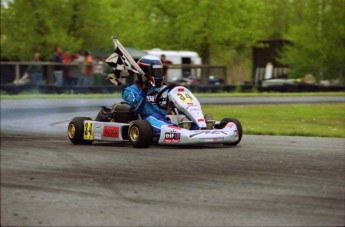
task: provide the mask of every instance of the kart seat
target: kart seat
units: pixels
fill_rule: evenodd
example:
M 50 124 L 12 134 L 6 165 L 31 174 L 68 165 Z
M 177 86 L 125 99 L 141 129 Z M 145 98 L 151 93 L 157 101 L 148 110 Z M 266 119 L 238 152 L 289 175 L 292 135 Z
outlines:
M 95 120 L 98 121 L 108 122 L 112 122 L 127 123 L 134 120 L 138 119 L 138 115 L 134 113 L 131 109 L 129 104 L 125 102 L 121 102 L 120 104 L 116 104 L 111 107 L 111 108 L 104 106 L 100 107 L 102 108 L 97 116 Z

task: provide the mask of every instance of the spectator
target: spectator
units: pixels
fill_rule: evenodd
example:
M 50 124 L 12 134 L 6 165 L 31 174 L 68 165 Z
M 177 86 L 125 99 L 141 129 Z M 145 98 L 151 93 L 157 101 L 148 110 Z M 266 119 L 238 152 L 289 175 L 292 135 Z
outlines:
M 63 68 L 63 81 L 64 85 L 71 85 L 72 82 L 70 74 L 70 70 L 71 66 L 68 64 L 72 63 L 72 57 L 69 51 L 66 51 L 63 55 L 62 63 L 63 62 L 65 64 Z
M 85 76 L 83 85 L 89 86 L 87 85 L 93 85 L 93 58 L 90 52 L 88 51 L 84 51 L 84 74 Z
M 42 63 L 40 59 L 40 53 L 36 52 L 35 54 L 34 52 L 33 60 L 30 62 L 34 63 L 30 65 L 28 69 L 28 73 L 30 74 L 31 79 L 31 83 L 35 84 L 37 88 L 42 82 L 43 80 L 43 65 L 40 63 Z
M 162 54 L 160 57 L 160 59 L 163 65 L 163 75 L 165 79 L 165 83 L 166 82 L 168 81 L 168 77 L 167 73 L 168 69 L 168 66 L 172 64 L 172 62 L 166 59 L 166 55 Z
M 99 58 L 97 58 L 94 65 L 94 83 L 95 85 L 99 85 L 103 84 L 103 78 L 105 75 L 105 69 L 103 61 Z
M 54 65 L 53 68 L 53 72 L 55 79 L 55 85 L 58 86 L 62 86 L 63 84 L 63 66 L 61 65 Z M 53 55 L 52 61 L 55 63 L 62 63 L 62 49 L 60 47 L 56 47 L 55 50 L 54 57 Z
M 72 62 L 70 63 L 75 63 L 78 65 L 71 65 L 69 72 L 70 78 L 70 85 L 77 85 L 79 76 L 82 74 L 82 67 L 84 60 L 83 56 L 79 55 L 81 54 L 77 52 L 72 55 L 71 56 Z
M 72 75 L 73 77 L 77 77 L 77 86 L 79 86 L 84 85 L 84 81 L 85 77 L 84 72 L 84 64 L 85 60 L 84 56 L 79 53 L 75 53 L 73 63 L 77 63 L 79 65 L 76 67 L 74 66 L 72 71 Z

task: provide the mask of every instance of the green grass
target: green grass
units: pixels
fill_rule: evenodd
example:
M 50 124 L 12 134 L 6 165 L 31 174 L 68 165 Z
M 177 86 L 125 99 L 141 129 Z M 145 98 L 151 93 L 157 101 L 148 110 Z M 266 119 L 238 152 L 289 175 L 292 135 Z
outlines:
M 196 97 L 285 97 L 308 96 L 345 96 L 345 92 L 324 92 L 320 93 L 316 92 L 304 93 L 274 93 L 276 92 L 262 93 L 255 92 L 249 93 L 231 93 L 221 92 L 219 93 L 194 93 Z M 86 99 L 95 98 L 108 98 L 121 97 L 121 92 L 106 94 L 66 94 L 68 93 L 60 94 L 42 94 L 34 91 L 29 93 L 22 93 L 15 95 L 6 94 L 5 92 L 1 92 L 1 99 L 59 99 L 82 98 L 88 98 Z
M 220 120 L 225 117 L 230 118 L 237 118 L 241 123 L 245 134 L 274 135 L 305 136 L 328 137 L 340 137 L 345 138 L 345 103 L 341 103 L 339 104 L 332 104 L 288 105 L 271 105 L 249 106 L 219 106 L 211 105 L 203 106 L 203 112 L 213 114 L 214 119 Z
M 196 97 L 290 97 L 311 96 L 345 96 L 345 92 L 299 92 L 291 93 L 271 92 L 262 92 L 240 93 L 242 92 L 236 93 L 230 93 L 222 92 L 220 93 L 194 93 Z
M 280 135 L 303 136 L 334 137 L 340 137 L 345 138 L 345 103 L 338 104 L 318 104 L 280 105 L 230 106 L 203 105 L 203 113 L 212 113 L 215 119 L 219 120 L 231 117 L 239 119 L 242 124 L 245 134 Z M 99 98 L 108 98 L 121 97 L 121 93 L 105 94 L 52 94 L 26 93 L 15 95 L 8 95 L 1 92 L 1 99 L 61 99 L 78 98 L 82 99 Z M 196 97 L 241 97 L 302 96 L 345 96 L 345 92 L 327 92 L 325 93 L 196 93 Z

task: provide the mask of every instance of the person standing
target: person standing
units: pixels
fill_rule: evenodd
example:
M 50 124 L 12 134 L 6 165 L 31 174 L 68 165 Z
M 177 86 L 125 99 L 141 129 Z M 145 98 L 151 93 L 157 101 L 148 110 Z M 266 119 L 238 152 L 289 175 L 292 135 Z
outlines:
M 62 50 L 60 47 L 56 47 L 55 50 L 54 57 L 53 55 L 52 61 L 55 63 L 59 63 L 55 65 L 54 63 L 53 67 L 53 72 L 55 79 L 55 85 L 58 86 L 62 86 L 63 84 L 63 74 L 62 57 Z
M 43 80 L 43 65 L 40 63 L 42 63 L 40 59 L 40 53 L 36 52 L 34 55 L 33 60 L 30 62 L 34 63 L 30 65 L 28 69 L 31 78 L 31 82 L 36 85 L 37 88 L 42 82 Z
M 77 82 L 76 85 L 79 86 L 83 85 L 84 81 L 84 62 L 85 60 L 83 55 L 77 52 L 76 54 L 75 52 L 72 63 L 76 63 L 77 65 L 78 66 L 73 66 L 71 71 L 72 77 L 76 77 L 77 78 Z
M 64 85 L 70 85 L 72 84 L 71 75 L 70 77 L 70 72 L 71 66 L 68 64 L 72 63 L 72 57 L 69 51 L 65 51 L 63 55 L 62 62 L 65 64 L 63 68 L 63 81 Z
M 85 57 L 84 64 L 84 73 L 85 77 L 83 86 L 84 85 L 89 86 L 89 85 L 93 85 L 93 72 L 94 74 L 93 65 L 93 58 L 90 52 L 88 51 L 84 51 L 84 59 Z
M 103 60 L 102 62 L 101 58 L 96 58 L 96 60 L 94 66 L 94 80 L 93 78 L 94 85 L 102 85 L 103 83 L 103 79 L 105 75 L 105 70 Z
M 169 81 L 168 80 L 168 76 L 167 74 L 168 70 L 168 66 L 172 64 L 172 62 L 171 61 L 166 59 L 166 55 L 164 54 L 163 53 L 160 57 L 160 59 L 163 65 L 163 70 L 162 72 L 165 79 L 165 82 Z
M 72 65 L 70 68 L 70 73 L 71 85 L 81 85 L 82 83 L 82 81 L 79 81 L 79 78 L 83 79 L 83 75 L 82 70 L 83 69 L 84 57 L 78 52 L 77 52 L 72 55 L 72 63 L 77 65 Z

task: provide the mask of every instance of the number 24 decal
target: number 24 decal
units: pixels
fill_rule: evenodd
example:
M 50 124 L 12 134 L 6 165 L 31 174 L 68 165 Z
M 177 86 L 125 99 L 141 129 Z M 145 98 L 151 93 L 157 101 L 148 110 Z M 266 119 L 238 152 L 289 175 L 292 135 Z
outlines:
M 92 140 L 93 138 L 92 129 L 93 131 L 93 123 L 91 122 L 85 122 L 84 125 L 84 139 L 87 140 Z

